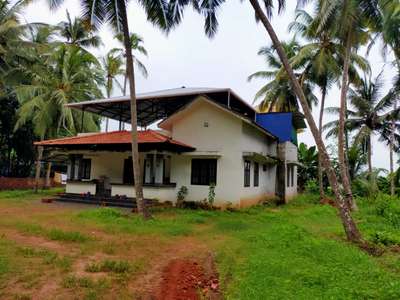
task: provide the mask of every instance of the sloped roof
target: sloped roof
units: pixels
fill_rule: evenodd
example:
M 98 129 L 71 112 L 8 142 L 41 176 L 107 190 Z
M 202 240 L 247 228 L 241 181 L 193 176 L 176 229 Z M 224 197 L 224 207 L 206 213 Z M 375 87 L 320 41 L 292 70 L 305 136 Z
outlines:
M 92 149 L 96 148 L 97 149 L 112 150 L 112 145 L 117 147 L 113 150 L 117 150 L 129 149 L 131 142 L 131 131 L 114 131 L 111 132 L 87 134 L 57 139 L 47 140 L 33 143 L 38 146 L 61 148 L 86 149 L 88 148 Z M 192 151 L 196 149 L 191 146 L 175 140 L 155 130 L 147 130 L 143 131 L 138 131 L 138 143 L 140 147 L 148 149 L 146 146 L 152 145 L 156 147 L 161 146 L 161 149 L 164 148 L 174 149 L 178 151 Z M 118 146 L 124 146 L 123 149 L 118 148 Z M 162 147 L 163 145 L 167 147 Z
M 205 95 L 214 101 L 226 106 L 233 111 L 254 120 L 255 115 L 255 111 L 253 107 L 245 101 L 229 88 L 218 88 L 196 87 L 189 88 L 185 87 L 169 89 L 137 94 L 137 113 L 139 126 L 147 126 L 158 120 L 166 118 L 182 107 L 186 105 L 200 95 Z M 115 97 L 106 99 L 102 99 L 72 103 L 65 105 L 69 107 L 101 115 L 105 117 L 126 122 L 130 122 L 130 95 Z

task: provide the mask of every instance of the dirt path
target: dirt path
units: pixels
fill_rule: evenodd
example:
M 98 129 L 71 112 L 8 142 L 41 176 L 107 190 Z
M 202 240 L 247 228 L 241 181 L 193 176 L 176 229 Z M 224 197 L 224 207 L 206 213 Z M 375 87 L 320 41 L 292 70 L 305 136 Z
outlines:
M 207 272 L 205 266 L 193 260 L 185 259 L 176 259 L 169 262 L 163 272 L 161 282 L 157 288 L 156 299 L 161 300 L 189 300 L 212 299 L 220 299 L 221 295 L 219 292 L 219 285 L 218 276 L 214 268 L 213 268 Z

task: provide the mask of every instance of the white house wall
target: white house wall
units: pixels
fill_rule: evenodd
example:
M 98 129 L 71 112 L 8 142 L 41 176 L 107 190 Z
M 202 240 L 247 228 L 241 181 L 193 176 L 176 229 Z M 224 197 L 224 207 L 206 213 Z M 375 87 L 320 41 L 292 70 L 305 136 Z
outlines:
M 177 183 L 176 187 L 160 188 L 145 187 L 143 195 L 147 198 L 153 198 L 163 201 L 176 201 L 176 194 L 182 186 L 188 187 L 188 194 L 186 200 L 193 201 L 198 201 L 208 198 L 209 186 L 191 185 L 191 158 L 217 158 L 217 181 L 215 191 L 215 204 L 222 206 L 229 204 L 236 206 L 248 206 L 275 195 L 276 183 L 276 166 L 268 166 L 266 171 L 263 171 L 263 165 L 259 163 L 259 186 L 254 188 L 254 163 L 251 164 L 250 179 L 250 187 L 244 187 L 244 152 L 255 152 L 266 155 L 276 155 L 277 143 L 257 128 L 213 103 L 206 100 L 193 102 L 184 112 L 171 117 L 171 122 L 159 125 L 164 129 L 169 130 L 173 139 L 180 141 L 196 148 L 197 151 L 171 155 L 171 164 L 165 168 L 170 168 L 170 182 Z M 103 176 L 107 176 L 112 184 L 111 195 L 126 195 L 134 198 L 134 187 L 121 185 L 123 178 L 123 168 L 124 160 L 130 156 L 130 152 L 86 152 L 83 157 L 92 159 L 90 180 L 97 179 Z M 297 148 L 287 154 L 293 156 L 293 160 L 297 160 Z M 67 193 L 68 185 L 75 190 L 79 188 L 67 183 Z M 140 160 L 143 166 L 143 153 Z M 91 193 L 95 192 L 91 186 Z
M 254 162 L 251 162 L 250 175 L 250 187 L 244 187 L 244 161 L 242 158 L 241 165 L 241 174 L 240 172 L 241 183 L 240 202 L 241 206 L 247 206 L 256 204 L 271 197 L 275 196 L 276 166 L 267 165 L 266 171 L 263 171 L 263 165 L 259 164 L 259 187 L 254 187 Z M 241 148 L 241 152 L 256 152 L 265 155 L 267 154 L 275 156 L 277 152 L 277 143 L 268 137 L 259 130 L 247 123 L 242 122 Z
M 176 197 L 176 189 L 173 187 L 150 187 L 144 186 L 143 191 L 144 197 L 148 199 L 155 199 L 161 202 L 170 201 L 175 203 Z M 135 193 L 135 189 L 133 185 L 132 186 L 128 185 L 112 185 L 111 195 L 114 196 L 119 195 L 123 195 L 134 198 L 136 197 Z
M 197 201 L 207 198 L 209 186 L 191 185 L 191 160 L 197 153 L 218 152 L 217 168 L 216 203 L 220 205 L 225 205 L 229 203 L 236 206 L 246 206 L 254 204 L 275 194 L 275 167 L 269 167 L 265 173 L 260 164 L 259 187 L 253 187 L 253 168 L 251 172 L 251 187 L 244 188 L 244 167 L 243 152 L 255 152 L 272 155 L 276 155 L 276 143 L 259 130 L 213 104 L 205 101 L 197 101 L 178 118 L 174 122 L 172 126 L 172 138 L 188 144 L 196 148 L 196 152 L 191 154 L 172 157 L 171 172 L 171 182 L 178 182 L 177 190 L 183 185 L 189 189 L 187 200 Z
M 206 102 L 196 102 L 186 111 L 182 118 L 174 122 L 172 129 L 172 138 L 188 144 L 196 148 L 196 152 L 200 153 L 211 152 L 217 152 L 220 156 L 217 161 L 217 182 L 215 190 L 216 195 L 215 200 L 218 205 L 225 205 L 231 203 L 237 206 L 239 199 L 241 186 L 243 185 L 240 174 L 242 172 L 241 163 L 241 141 L 240 137 L 241 129 L 241 120 L 213 105 Z M 209 186 L 191 185 L 191 159 L 197 155 L 195 153 L 187 155 L 173 156 L 171 164 L 171 181 L 178 183 L 177 190 L 182 186 L 188 187 L 188 193 L 187 200 L 199 201 L 208 197 Z
M 287 175 L 286 173 L 285 180 L 286 180 L 285 184 L 286 190 L 285 195 L 286 201 L 290 200 L 292 198 L 297 195 L 297 169 L 298 167 L 294 165 L 293 186 L 292 185 L 288 186 L 287 181 Z M 285 151 L 286 161 L 293 162 L 293 161 L 297 162 L 298 160 L 298 153 L 296 145 L 295 145 L 290 142 L 286 142 L 285 145 Z

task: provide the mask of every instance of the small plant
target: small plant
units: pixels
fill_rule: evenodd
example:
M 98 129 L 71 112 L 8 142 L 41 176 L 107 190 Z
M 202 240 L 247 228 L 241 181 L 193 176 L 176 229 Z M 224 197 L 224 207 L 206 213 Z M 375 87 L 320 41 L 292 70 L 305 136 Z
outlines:
M 215 187 L 216 187 L 214 183 L 211 183 L 209 187 L 209 191 L 207 201 L 208 199 L 208 204 L 212 207 L 214 204 L 216 194 L 215 193 Z
M 182 207 L 182 203 L 183 203 L 185 199 L 188 194 L 188 188 L 185 186 L 181 186 L 181 187 L 178 192 L 177 195 L 177 207 Z
M 390 246 L 395 245 L 400 245 L 400 237 L 390 232 L 382 231 L 377 231 L 379 232 L 375 232 L 371 235 L 370 240 L 374 243 L 378 245 Z
M 85 271 L 93 273 L 102 272 L 124 273 L 128 273 L 132 271 L 132 266 L 129 262 L 125 261 L 104 260 L 103 262 L 99 263 L 93 263 L 86 266 Z
M 73 275 L 69 275 L 63 280 L 62 285 L 65 288 L 71 288 L 69 289 L 76 288 L 80 288 L 78 287 L 85 288 L 90 288 L 94 286 L 94 283 L 90 278 L 86 277 L 78 277 Z
M 308 180 L 305 184 L 305 192 L 308 194 L 318 194 L 319 192 L 319 188 L 318 184 L 316 180 Z
M 90 239 L 89 238 L 79 232 L 71 231 L 64 231 L 57 229 L 51 229 L 47 234 L 48 238 L 52 240 L 62 241 L 71 242 L 85 242 Z

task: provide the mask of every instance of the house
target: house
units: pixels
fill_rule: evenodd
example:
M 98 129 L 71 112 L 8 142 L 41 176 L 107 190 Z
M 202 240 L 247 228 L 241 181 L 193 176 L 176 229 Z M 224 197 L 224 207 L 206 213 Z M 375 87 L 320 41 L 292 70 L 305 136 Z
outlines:
M 238 207 L 247 207 L 277 196 L 286 202 L 297 193 L 297 150 L 294 130 L 305 127 L 303 118 L 295 118 L 292 113 L 278 114 L 259 114 L 249 105 L 230 89 L 196 88 L 183 88 L 160 91 L 137 95 L 138 117 L 138 125 L 143 129 L 138 132 L 139 159 L 142 169 L 144 198 L 175 202 L 179 191 L 183 186 L 188 188 L 187 201 L 200 201 L 207 198 L 210 185 L 215 185 L 215 204 L 221 206 L 232 205 Z M 135 198 L 133 179 L 130 131 L 120 130 L 118 131 L 97 133 L 83 133 L 73 137 L 42 141 L 35 144 L 53 152 L 62 153 L 68 156 L 68 178 L 65 193 L 75 197 L 91 195 L 99 197 L 118 198 L 122 197 Z M 82 110 L 82 117 L 85 112 L 94 113 L 120 121 L 120 129 L 123 122 L 130 122 L 129 97 L 117 97 L 108 99 L 89 101 L 70 104 L 72 108 Z M 296 125 L 294 120 L 302 120 Z

